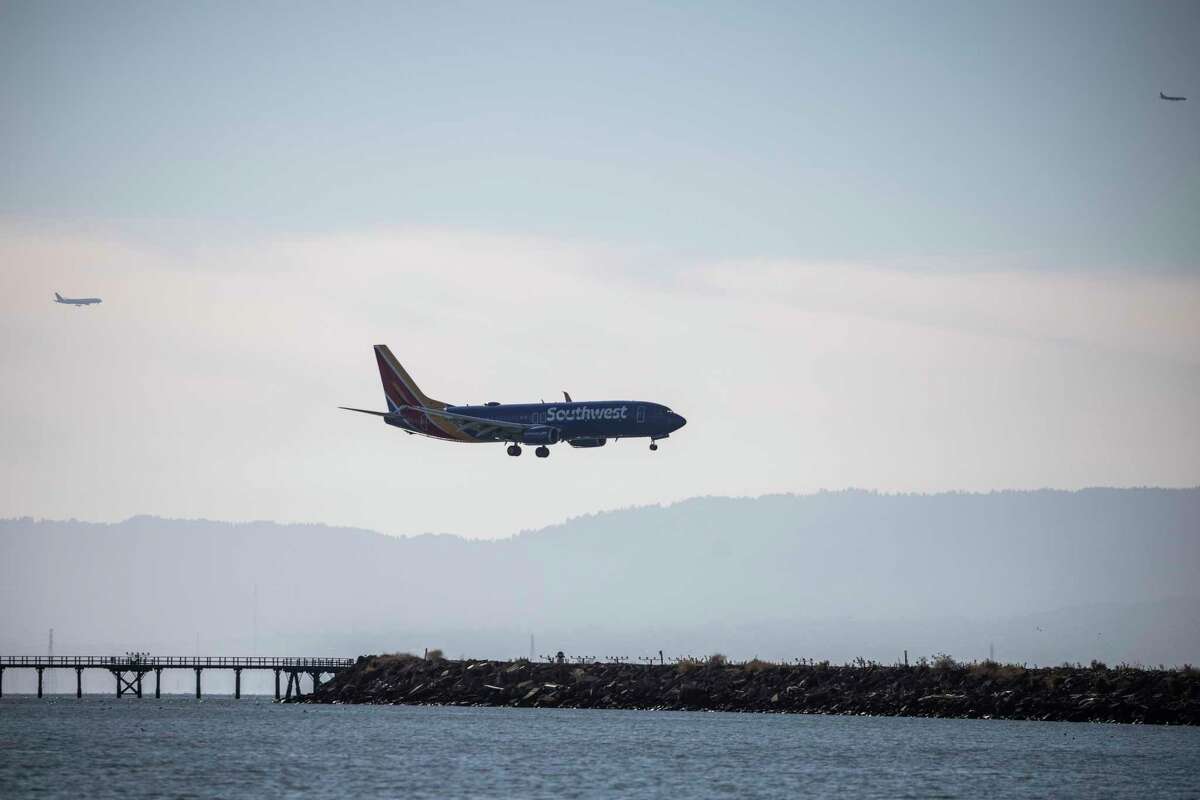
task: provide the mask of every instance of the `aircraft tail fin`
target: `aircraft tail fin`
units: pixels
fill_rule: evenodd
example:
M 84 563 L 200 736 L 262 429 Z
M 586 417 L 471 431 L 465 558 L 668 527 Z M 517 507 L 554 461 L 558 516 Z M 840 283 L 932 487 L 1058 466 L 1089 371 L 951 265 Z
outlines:
M 414 406 L 441 410 L 446 408 L 447 404 L 430 398 L 423 393 L 386 345 L 376 345 L 374 348 L 387 403 L 390 411 L 394 411 L 401 406 Z
M 54 294 L 57 301 L 62 302 L 63 300 L 62 296 L 59 293 L 55 292 Z

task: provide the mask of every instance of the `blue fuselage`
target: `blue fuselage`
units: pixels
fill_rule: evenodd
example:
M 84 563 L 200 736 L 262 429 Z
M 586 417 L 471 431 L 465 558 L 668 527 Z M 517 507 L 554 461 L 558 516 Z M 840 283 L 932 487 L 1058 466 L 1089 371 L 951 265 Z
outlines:
M 451 406 L 446 411 L 472 417 L 532 425 L 543 425 L 555 428 L 560 432 L 560 438 L 568 441 L 578 438 L 602 438 L 613 439 L 647 437 L 654 439 L 664 438 L 687 423 L 685 419 L 661 404 L 639 401 L 598 401 L 525 404 L 498 404 Z

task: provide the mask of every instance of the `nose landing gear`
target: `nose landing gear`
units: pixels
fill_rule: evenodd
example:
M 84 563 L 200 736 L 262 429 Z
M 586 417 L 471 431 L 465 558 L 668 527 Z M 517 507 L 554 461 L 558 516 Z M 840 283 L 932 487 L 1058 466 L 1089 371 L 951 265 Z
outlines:
M 522 451 L 521 446 L 514 444 L 507 447 L 507 453 L 509 456 L 516 457 L 521 455 Z
M 648 448 L 652 451 L 657 451 L 658 449 L 658 444 L 655 442 L 651 442 Z
M 535 449 L 535 456 L 539 458 L 545 458 L 549 456 L 550 452 L 547 446 L 540 446 Z

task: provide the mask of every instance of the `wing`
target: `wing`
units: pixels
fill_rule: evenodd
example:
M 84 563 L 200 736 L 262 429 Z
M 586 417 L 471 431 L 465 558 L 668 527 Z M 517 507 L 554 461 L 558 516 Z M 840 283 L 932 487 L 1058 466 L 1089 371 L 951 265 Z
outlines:
M 425 414 L 433 419 L 451 423 L 457 427 L 460 432 L 473 439 L 481 441 L 510 441 L 519 439 L 524 432 L 538 426 L 501 420 L 482 418 L 449 412 L 427 407 L 409 406 L 402 406 L 400 410 L 409 410 Z

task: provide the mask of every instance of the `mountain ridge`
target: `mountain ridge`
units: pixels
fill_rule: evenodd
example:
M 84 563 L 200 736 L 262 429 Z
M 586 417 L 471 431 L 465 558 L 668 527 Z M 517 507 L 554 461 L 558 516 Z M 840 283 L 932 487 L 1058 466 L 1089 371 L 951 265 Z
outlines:
M 514 533 L 496 537 L 475 537 L 447 531 L 426 531 L 418 533 L 391 533 L 377 529 L 319 521 L 311 522 L 286 522 L 264 519 L 229 520 L 204 517 L 178 517 L 146 513 L 135 514 L 118 521 L 109 522 L 67 518 L 21 516 L 0 518 L 0 522 L 74 523 L 101 526 L 116 526 L 141 520 L 188 523 L 193 522 L 237 526 L 270 525 L 282 527 L 314 527 L 340 531 L 370 533 L 394 539 L 412 539 L 426 537 L 448 537 L 469 541 L 504 541 L 528 535 L 535 535 L 563 527 L 580 520 L 652 509 L 668 509 L 696 502 L 713 501 L 741 502 L 776 499 L 800 499 L 825 496 L 852 495 L 887 498 L 990 497 L 998 495 L 1073 495 L 1102 492 L 1200 492 L 1200 484 L 1192 486 L 1164 487 L 1144 485 L 1122 487 L 1112 486 L 1090 486 L 1071 489 L 1044 487 L 1033 489 L 1001 489 L 981 491 L 965 490 L 949 490 L 934 492 L 891 492 L 883 490 L 849 487 L 842 489 L 825 489 L 808 492 L 776 492 L 757 495 L 697 495 L 670 502 L 635 505 L 586 512 L 536 528 L 522 528 Z
M 1001 657 L 1042 664 L 1065 660 L 1156 663 L 1200 662 L 1199 598 L 1193 586 L 1200 561 L 1200 489 L 1097 489 L 891 495 L 863 490 L 750 498 L 698 497 L 676 503 L 592 513 L 502 539 L 468 539 L 448 533 L 401 536 L 318 523 L 219 522 L 138 515 L 115 524 L 21 518 L 0 521 L 0 652 L 44 651 L 47 628 L 55 628 L 58 653 L 78 650 L 345 655 L 438 647 L 475 657 L 528 655 L 530 634 L 546 649 L 588 654 L 703 653 L 716 649 L 734 656 L 897 659 L 903 651 L 981 659 L 994 643 Z

